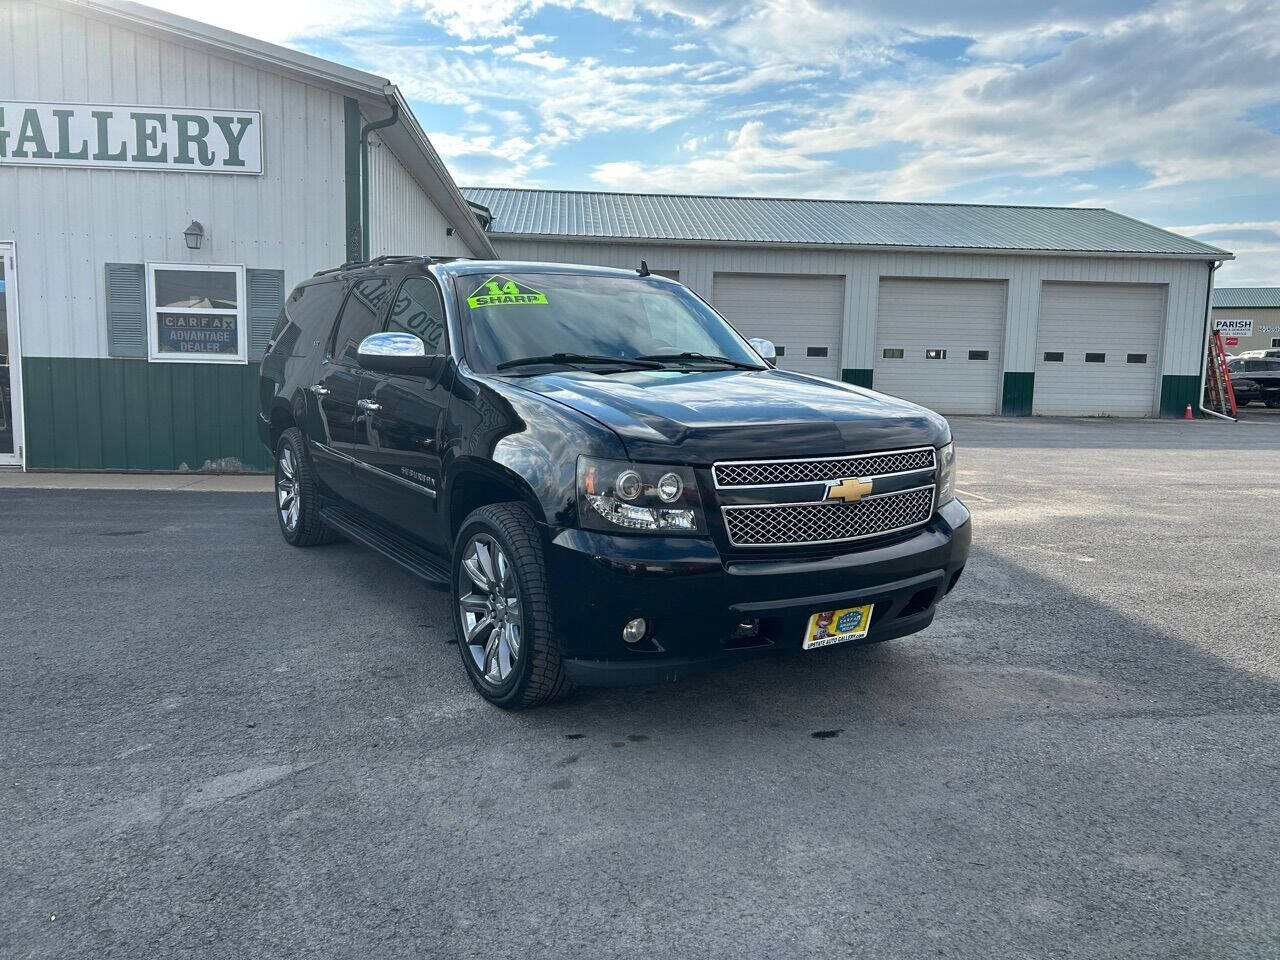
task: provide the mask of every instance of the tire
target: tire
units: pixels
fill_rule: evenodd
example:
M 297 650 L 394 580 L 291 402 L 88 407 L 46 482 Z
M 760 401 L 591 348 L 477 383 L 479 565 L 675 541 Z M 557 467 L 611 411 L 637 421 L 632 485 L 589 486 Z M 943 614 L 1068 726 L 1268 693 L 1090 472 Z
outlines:
M 275 453 L 275 472 L 276 518 L 285 541 L 296 547 L 308 547 L 333 542 L 341 538 L 323 523 L 319 515 L 320 507 L 313 467 L 300 430 L 294 427 L 284 431 L 277 442 Z
M 542 537 L 529 510 L 518 503 L 500 503 L 479 508 L 465 519 L 454 545 L 451 584 L 454 626 L 465 671 L 479 694 L 499 707 L 515 711 L 548 703 L 568 690 L 560 647 L 553 630 Z M 487 564 L 480 556 L 480 546 L 488 558 Z

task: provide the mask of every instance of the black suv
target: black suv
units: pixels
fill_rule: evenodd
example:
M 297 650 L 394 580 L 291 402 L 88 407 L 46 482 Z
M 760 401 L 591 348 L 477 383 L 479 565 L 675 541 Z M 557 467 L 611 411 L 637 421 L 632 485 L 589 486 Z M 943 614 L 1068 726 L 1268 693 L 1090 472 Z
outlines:
M 275 458 L 278 525 L 289 544 L 311 546 L 344 536 L 363 543 L 451 593 L 454 627 L 465 667 L 478 692 L 503 708 L 527 707 L 548 700 L 571 683 L 598 684 L 657 681 L 763 654 L 887 640 L 924 629 L 961 574 L 970 545 L 969 511 L 956 499 L 954 454 L 948 422 L 930 410 L 857 387 L 773 368 L 769 341 L 747 341 L 690 289 L 649 272 L 554 264 L 387 257 L 320 273 L 291 292 L 261 367 L 259 429 Z

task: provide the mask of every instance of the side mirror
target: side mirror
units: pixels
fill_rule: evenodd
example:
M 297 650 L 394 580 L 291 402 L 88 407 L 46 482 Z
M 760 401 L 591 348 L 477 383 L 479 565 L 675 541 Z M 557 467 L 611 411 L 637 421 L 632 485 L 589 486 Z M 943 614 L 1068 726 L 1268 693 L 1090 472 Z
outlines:
M 772 341 L 764 338 L 752 338 L 747 341 L 758 355 L 771 366 L 776 366 L 777 353 L 775 345 Z
M 436 358 L 427 356 L 424 342 L 417 336 L 402 332 L 383 332 L 370 335 L 359 344 L 357 358 L 359 365 L 366 370 L 405 375 L 428 375 L 432 369 Z

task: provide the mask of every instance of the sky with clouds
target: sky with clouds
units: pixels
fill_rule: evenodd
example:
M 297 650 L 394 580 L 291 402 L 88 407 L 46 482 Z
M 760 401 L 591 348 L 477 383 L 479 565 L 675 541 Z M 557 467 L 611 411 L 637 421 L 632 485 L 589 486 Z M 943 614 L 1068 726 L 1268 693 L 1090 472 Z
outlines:
M 1104 206 L 1233 250 L 1239 259 L 1219 272 L 1218 285 L 1280 285 L 1280 0 L 1152 4 L 1133 0 L 979 0 L 945 3 L 932 0 L 494 0 L 150 0 L 156 6 L 385 75 L 400 86 L 460 184 L 618 190 L 993 203 Z

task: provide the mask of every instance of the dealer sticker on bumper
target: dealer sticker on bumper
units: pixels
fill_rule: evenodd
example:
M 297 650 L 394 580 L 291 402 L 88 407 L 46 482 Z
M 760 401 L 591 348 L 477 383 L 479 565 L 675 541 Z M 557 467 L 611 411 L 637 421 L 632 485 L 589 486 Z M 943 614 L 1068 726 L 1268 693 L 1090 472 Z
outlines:
M 803 641 L 803 650 L 810 650 L 835 644 L 865 638 L 868 634 L 873 608 L 872 604 L 830 611 L 813 614 L 810 618 Z

